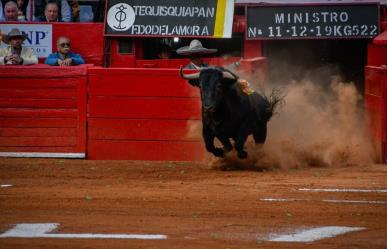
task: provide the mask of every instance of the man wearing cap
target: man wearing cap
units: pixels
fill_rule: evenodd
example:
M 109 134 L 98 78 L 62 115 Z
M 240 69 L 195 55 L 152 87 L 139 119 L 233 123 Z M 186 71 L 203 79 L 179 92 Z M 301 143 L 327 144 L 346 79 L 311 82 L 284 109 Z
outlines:
M 180 55 L 185 55 L 189 56 L 190 60 L 190 63 L 183 68 L 186 69 L 199 69 L 203 67 L 207 67 L 209 66 L 207 63 L 203 62 L 201 58 L 205 55 L 209 54 L 213 54 L 217 52 L 217 49 L 208 49 L 203 47 L 201 42 L 199 40 L 195 39 L 191 41 L 189 46 L 185 46 L 178 49 L 177 49 L 176 53 Z
M 3 39 L 2 39 L 4 43 L 9 44 L 9 46 L 0 49 L 0 65 L 23 65 L 38 64 L 38 58 L 31 49 L 22 46 L 23 42 L 26 38 L 26 35 L 21 33 L 18 28 L 13 28 L 7 35 L 3 35 Z

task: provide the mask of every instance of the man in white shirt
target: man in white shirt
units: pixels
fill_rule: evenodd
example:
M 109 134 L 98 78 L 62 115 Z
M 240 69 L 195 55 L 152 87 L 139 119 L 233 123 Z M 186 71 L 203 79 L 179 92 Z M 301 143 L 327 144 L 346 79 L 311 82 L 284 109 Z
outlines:
M 9 46 L 0 49 L 0 65 L 25 65 L 36 64 L 38 63 L 38 59 L 34 52 L 29 48 L 22 46 L 24 41 L 27 37 L 26 35 L 21 33 L 18 28 L 13 28 L 7 35 L 3 35 L 2 39 L 4 43 L 8 44 Z

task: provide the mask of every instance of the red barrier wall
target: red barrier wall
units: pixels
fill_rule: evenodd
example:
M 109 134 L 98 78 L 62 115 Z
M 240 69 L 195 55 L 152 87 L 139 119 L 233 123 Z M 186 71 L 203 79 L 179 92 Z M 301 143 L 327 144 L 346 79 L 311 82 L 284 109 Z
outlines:
M 186 161 L 203 159 L 206 154 L 202 145 L 200 123 L 201 114 L 200 107 L 199 89 L 193 87 L 183 80 L 179 78 L 177 69 L 117 69 L 91 68 L 89 72 L 89 102 L 88 125 L 88 159 L 121 159 L 144 160 L 179 160 Z M 192 130 L 196 126 L 197 135 L 192 135 Z
M 86 150 L 86 107 L 87 65 L 65 68 L 40 65 L 32 66 L 0 66 L 0 154 L 4 156 L 18 154 L 22 152 L 39 153 L 34 156 L 43 156 L 42 153 L 65 153 L 63 154 L 55 154 L 59 157 L 84 157 Z M 53 154 L 43 154 L 47 156 L 53 156 Z
M 365 69 L 365 99 L 366 119 L 369 130 L 374 140 L 374 144 L 379 156 L 379 160 L 385 164 L 387 161 L 387 138 L 386 134 L 387 126 L 386 120 L 387 110 L 387 67 L 379 67 L 367 66 Z

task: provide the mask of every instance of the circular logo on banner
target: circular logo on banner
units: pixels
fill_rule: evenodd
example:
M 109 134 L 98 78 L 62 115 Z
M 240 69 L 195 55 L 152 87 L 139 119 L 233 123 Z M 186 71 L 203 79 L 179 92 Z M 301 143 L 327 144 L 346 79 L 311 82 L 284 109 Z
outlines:
M 120 3 L 112 6 L 109 10 L 107 16 L 107 23 L 109 27 L 116 31 L 125 31 L 129 29 L 133 24 L 135 21 L 135 13 L 132 7 L 129 5 L 125 3 Z

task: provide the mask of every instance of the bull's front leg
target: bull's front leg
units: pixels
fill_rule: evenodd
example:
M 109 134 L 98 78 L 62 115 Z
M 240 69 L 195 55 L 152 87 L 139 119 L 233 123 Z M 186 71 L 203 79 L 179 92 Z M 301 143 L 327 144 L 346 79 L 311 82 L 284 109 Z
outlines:
M 244 149 L 244 145 L 246 141 L 249 134 L 249 129 L 247 124 L 243 124 L 240 128 L 238 132 L 237 136 L 235 139 L 235 148 L 237 151 L 238 157 L 242 159 L 243 159 L 247 158 L 248 154 Z
M 203 127 L 203 136 L 206 148 L 207 151 L 213 153 L 214 156 L 219 157 L 224 157 L 224 153 L 223 149 L 215 147 L 214 144 L 214 140 L 215 136 L 211 130 L 205 127 Z
M 224 152 L 226 152 L 226 153 L 231 151 L 232 149 L 233 148 L 231 143 L 228 137 L 224 136 L 221 136 L 217 135 L 216 138 L 218 138 L 221 143 L 222 143 Z

